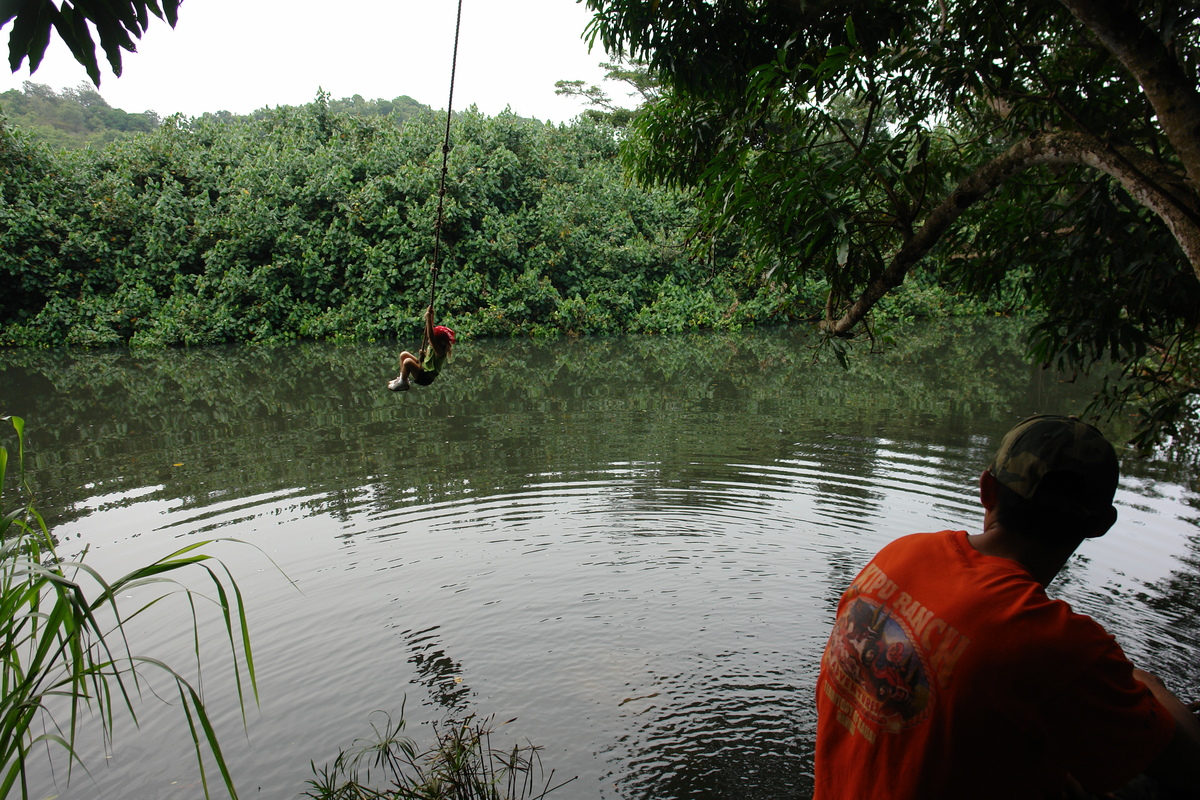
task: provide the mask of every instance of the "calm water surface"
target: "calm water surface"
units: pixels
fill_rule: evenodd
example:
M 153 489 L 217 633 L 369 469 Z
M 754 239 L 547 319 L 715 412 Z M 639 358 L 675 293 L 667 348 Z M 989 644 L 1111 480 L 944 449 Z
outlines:
M 856 357 L 845 373 L 829 357 L 814 365 L 810 340 L 800 331 L 760 331 L 732 337 L 464 343 L 437 384 L 405 394 L 387 393 L 396 347 L 337 346 L 154 352 L 0 352 L 0 411 L 27 417 L 34 482 L 56 536 L 105 574 L 116 575 L 201 538 L 231 537 L 254 545 L 220 544 L 211 549 L 229 565 L 248 603 L 262 698 L 243 731 L 214 614 L 204 629 L 205 690 L 243 798 L 285 799 L 302 791 L 311 769 L 370 731 L 373 710 L 405 715 L 419 740 L 428 721 L 471 712 L 508 721 L 500 736 L 533 741 L 558 778 L 579 776 L 555 798 L 789 798 L 809 796 L 817 664 L 839 593 L 876 548 L 904 533 L 979 525 L 975 483 L 1003 431 L 1029 412 L 1080 412 L 1091 389 L 1023 365 L 1012 327 L 938 326 L 905 336 L 886 355 Z M 1103 621 L 1134 656 L 1190 697 L 1198 697 L 1200 554 L 1195 476 L 1162 462 L 1127 460 L 1118 500 L 1121 518 L 1112 535 L 1086 545 L 1052 590 Z M 80 751 L 92 774 L 43 771 L 34 795 L 69 798 L 194 798 L 201 795 L 190 741 L 177 712 L 146 693 L 139 730 L 121 724 L 110 750 L 90 738 Z M 135 620 L 136 648 L 186 668 L 192 658 L 184 604 Z

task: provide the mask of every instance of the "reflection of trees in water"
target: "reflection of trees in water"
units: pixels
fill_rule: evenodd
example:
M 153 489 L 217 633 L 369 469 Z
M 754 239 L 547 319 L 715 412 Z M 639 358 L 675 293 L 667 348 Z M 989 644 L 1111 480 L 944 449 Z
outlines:
M 862 353 L 843 371 L 828 357 L 813 365 L 813 340 L 802 329 L 751 331 L 735 335 L 464 343 L 434 386 L 398 396 L 382 388 L 393 371 L 394 347 L 309 344 L 279 349 L 235 348 L 172 351 L 8 351 L 0 384 L 9 387 L 3 411 L 25 415 L 42 505 L 57 522 L 86 514 L 83 499 L 148 486 L 159 486 L 155 499 L 181 499 L 185 508 L 299 487 L 308 489 L 305 510 L 345 516 L 363 497 L 362 488 L 392 506 L 397 495 L 414 491 L 413 502 L 452 498 L 470 486 L 515 490 L 547 470 L 592 470 L 596 465 L 651 461 L 670 480 L 687 480 L 705 453 L 780 451 L 782 457 L 832 436 L 860 436 L 868 466 L 873 438 L 924 427 L 929 419 L 963 437 L 1004 430 L 1013 408 L 1032 408 L 1052 388 L 1056 403 L 1078 410 L 1086 402 L 1086 389 L 1072 388 L 1081 401 L 1064 401 L 1042 375 L 1020 362 L 1018 340 L 1005 327 L 930 326 L 878 357 Z M 829 449 L 830 466 L 844 468 L 845 451 Z
M 431 700 L 437 703 L 449 715 L 467 710 L 467 699 L 471 692 L 462 679 L 462 665 L 447 655 L 437 635 L 438 625 L 419 631 L 406 631 L 401 634 L 402 639 L 411 652 L 408 662 L 415 666 L 417 681 L 427 688 Z
M 1179 557 L 1180 568 L 1172 571 L 1169 577 L 1146 587 L 1147 592 L 1137 592 L 1136 599 L 1158 612 L 1140 633 L 1142 638 L 1152 655 L 1153 662 L 1147 668 L 1160 674 L 1169 685 L 1187 700 L 1200 700 L 1200 677 L 1196 665 L 1197 655 L 1200 651 L 1200 531 L 1187 537 L 1187 552 Z

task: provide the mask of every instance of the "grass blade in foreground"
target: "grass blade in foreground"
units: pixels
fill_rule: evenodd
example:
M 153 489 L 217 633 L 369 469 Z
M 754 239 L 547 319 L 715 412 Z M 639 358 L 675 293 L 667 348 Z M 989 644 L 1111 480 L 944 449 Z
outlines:
M 237 794 L 201 695 L 183 675 L 160 660 L 134 653 L 125 634 L 128 621 L 169 595 L 184 593 L 191 607 L 193 628 L 197 628 L 196 599 L 208 600 L 219 607 L 233 653 L 238 699 L 245 721 L 242 669 L 246 672 L 257 703 L 258 691 L 241 593 L 227 568 L 222 576 L 205 563 L 213 558 L 197 551 L 212 542 L 195 543 L 109 583 L 80 559 L 74 562 L 60 560 L 46 523 L 36 509 L 24 466 L 24 421 L 17 417 L 0 417 L 13 425 L 17 442 L 15 508 L 9 509 L 5 480 L 10 477 L 9 450 L 0 445 L 0 800 L 13 796 L 29 797 L 26 769 L 35 744 L 57 744 L 68 755 L 68 782 L 74 765 L 84 766 L 74 748 L 80 725 L 90 717 L 97 718 L 107 740 L 113 733 L 114 708 L 123 708 L 137 724 L 134 702 L 147 678 L 149 669 L 176 684 L 207 797 L 210 791 L 202 751 L 207 746 L 231 798 Z M 204 570 L 217 588 L 215 601 L 181 584 L 169 575 L 188 568 Z M 129 614 L 117 598 L 132 591 L 142 598 Z M 64 701 L 67 712 L 62 724 L 51 708 L 62 709 Z

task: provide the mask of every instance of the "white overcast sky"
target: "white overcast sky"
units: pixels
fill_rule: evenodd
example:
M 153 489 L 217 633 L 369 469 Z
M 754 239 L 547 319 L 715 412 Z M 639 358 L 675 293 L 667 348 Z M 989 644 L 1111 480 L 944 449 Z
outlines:
M 99 92 L 111 106 L 130 112 L 156 111 L 162 118 L 178 111 L 189 117 L 220 109 L 242 114 L 267 106 L 298 105 L 312 101 L 321 87 L 336 99 L 358 94 L 369 100 L 407 95 L 438 110 L 447 107 L 458 0 L 183 0 L 175 29 L 155 18 L 134 53 L 124 54 L 122 77 L 114 77 L 100 53 L 102 76 Z M 473 104 L 490 116 L 510 107 L 516 115 L 566 123 L 583 110 L 583 103 L 554 95 L 554 81 L 573 78 L 601 84 L 604 72 L 598 64 L 610 60 L 600 47 L 590 52 L 582 35 L 591 13 L 576 0 L 463 0 L 453 109 L 460 111 Z M 16 74 L 6 68 L 9 26 L 0 31 L 5 67 L 0 70 L 0 93 L 30 80 L 60 91 L 89 80 L 85 72 L 55 38 L 38 70 L 30 76 L 27 61 Z M 605 86 L 618 102 L 626 97 L 619 87 Z

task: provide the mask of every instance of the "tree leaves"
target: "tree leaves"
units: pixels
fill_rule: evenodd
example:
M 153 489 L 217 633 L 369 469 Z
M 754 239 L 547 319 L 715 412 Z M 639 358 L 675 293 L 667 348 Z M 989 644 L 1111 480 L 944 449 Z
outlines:
M 848 0 L 828 3 L 780 2 L 664 3 L 656 11 L 630 0 L 589 0 L 597 14 L 590 30 L 611 49 L 643 57 L 670 91 L 638 112 L 622 157 L 638 180 L 692 189 L 701 201 L 700 230 L 708 233 L 736 229 L 746 234 L 759 267 L 780 276 L 821 273 L 831 288 L 824 328 L 844 336 L 920 262 L 942 282 L 986 298 L 1013 275 L 1027 275 L 1028 305 L 1048 315 L 1035 334 L 1035 352 L 1083 370 L 1102 357 L 1130 363 L 1174 353 L 1196 346 L 1194 302 L 1200 288 L 1200 198 L 1175 154 L 1186 158 L 1196 125 L 1182 139 L 1150 112 L 1136 76 L 1144 74 L 1124 54 L 1133 39 L 1150 37 L 1145 51 L 1162 76 L 1200 62 L 1196 24 L 1170 27 L 1157 6 L 1138 7 L 1143 17 L 1107 35 L 1105 51 L 1079 19 L 1106 5 L 1092 0 L 1069 0 L 1075 15 L 1053 1 L 1013 6 L 982 0 L 897 4 L 887 9 Z M 1109 193 L 1133 204 L 1116 226 L 1099 221 L 1087 200 Z M 1175 82 L 1181 121 L 1200 101 L 1194 82 Z M 1190 372 L 1182 366 L 1172 374 L 1186 386 Z M 744 46 L 728 40 L 741 36 L 754 39 Z
M 0 128 L 0 342 L 31 345 L 151 346 L 346 338 L 391 339 L 418 334 L 429 285 L 444 116 L 427 111 L 404 122 L 332 110 L 337 103 L 321 99 L 304 108 L 277 108 L 249 118 L 168 119 L 154 132 L 70 156 L 37 146 L 6 124 Z M 465 336 L 587 334 L 708 327 L 731 329 L 809 314 L 807 289 L 755 281 L 741 257 L 736 231 L 707 238 L 701 258 L 688 251 L 691 199 L 675 190 L 632 187 L 619 168 L 614 128 L 586 122 L 560 127 L 505 114 L 491 118 L 472 110 L 455 116 L 444 224 L 446 260 L 436 286 L 438 310 Z M 682 286 L 695 294 L 692 302 L 681 301 Z
M 0 28 L 12 21 L 13 25 L 9 40 L 9 65 L 14 73 L 28 57 L 30 73 L 37 71 L 48 45 L 52 27 L 80 64 L 84 66 L 93 83 L 99 87 L 101 79 L 91 27 L 95 29 L 114 75 L 120 76 L 122 69 L 122 51 L 136 52 L 135 39 L 139 39 L 148 28 L 151 14 L 174 27 L 178 19 L 179 0 L 139 0 L 62 0 L 61 6 L 56 6 L 53 0 L 10 0 L 0 14 Z

